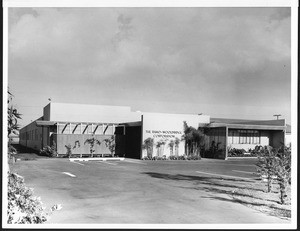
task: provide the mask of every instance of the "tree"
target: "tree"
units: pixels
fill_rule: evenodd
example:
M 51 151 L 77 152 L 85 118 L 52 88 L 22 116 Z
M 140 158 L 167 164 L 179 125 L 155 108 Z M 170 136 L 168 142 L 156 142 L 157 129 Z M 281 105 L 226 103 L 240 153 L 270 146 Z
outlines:
M 275 151 L 275 155 L 276 155 L 274 168 L 275 170 L 275 175 L 277 178 L 277 183 L 279 184 L 280 192 L 280 200 L 281 204 L 285 204 L 286 203 L 287 195 L 287 186 L 291 179 L 291 152 L 287 147 L 283 147 L 281 150 Z
M 271 192 L 273 180 L 275 177 L 275 168 L 274 170 L 275 161 L 276 161 L 274 153 L 271 146 L 265 146 L 260 152 L 258 155 L 258 163 L 256 164 L 258 173 L 259 173 L 262 178 L 266 178 L 267 182 L 267 192 Z
M 142 148 L 146 150 L 147 154 L 147 156 L 150 160 L 152 158 L 153 152 L 153 148 L 154 142 L 153 138 L 152 138 L 148 137 L 150 138 L 145 139 L 143 143 Z
M 170 140 L 169 144 L 168 142 L 168 146 L 170 149 L 170 156 L 173 156 L 174 151 L 174 147 L 175 143 L 174 140 Z
M 176 137 L 174 142 L 175 146 L 175 156 L 178 157 L 179 153 L 178 155 L 179 149 L 179 147 L 180 139 Z
M 15 173 L 8 171 L 7 203 L 7 224 L 32 224 L 43 223 L 47 220 L 54 210 L 60 210 L 62 205 L 54 205 L 48 212 L 44 212 L 45 208 L 43 208 L 40 198 L 35 197 L 33 193 L 33 189 L 26 187 L 24 182 L 24 178 Z M 17 135 L 19 130 L 18 119 L 21 119 L 21 115 L 13 105 L 11 104 L 13 96 L 8 89 L 8 155 L 9 159 L 16 152 L 15 148 L 11 145 L 10 135 L 15 134 Z
M 13 96 L 8 89 L 8 127 L 7 125 L 8 131 L 8 158 L 11 158 L 12 155 L 16 153 L 16 149 L 12 146 L 10 136 L 13 134 L 18 135 L 18 132 L 20 127 L 18 123 L 18 119 L 21 119 L 21 115 L 17 110 L 12 104 L 12 100 Z
M 204 139 L 204 132 L 200 129 L 195 129 L 194 127 L 190 126 L 187 125 L 186 121 L 184 121 L 184 131 L 183 140 L 185 140 L 185 151 L 186 155 L 191 156 L 189 155 L 200 156 L 201 145 Z
M 101 142 L 93 136 L 93 137 L 89 139 L 85 139 L 87 140 L 83 143 L 85 144 L 89 144 L 90 146 L 90 152 L 92 158 L 95 151 L 95 145 L 99 145 L 100 147 L 101 143 Z
M 265 146 L 260 152 L 258 158 L 259 160 L 257 164 L 258 170 L 261 176 L 265 176 L 267 178 L 267 182 L 268 192 L 270 192 L 272 188 L 272 184 L 274 179 L 276 179 L 280 189 L 280 202 L 285 205 L 287 197 L 287 186 L 291 179 L 291 151 L 287 147 L 283 147 L 278 149 L 273 148 L 270 146 Z
M 72 148 L 71 144 L 65 145 L 65 146 L 67 150 L 66 154 L 68 158 L 70 158 L 72 154 L 72 150 L 78 147 L 78 148 L 80 147 L 80 143 L 78 139 L 77 141 L 75 141 L 74 145 Z M 82 154 L 79 156 L 82 157 Z
M 114 155 L 116 145 L 115 141 L 115 137 L 114 135 L 109 139 L 105 139 L 104 141 L 106 146 L 110 151 L 113 157 Z
M 157 156 L 162 156 L 160 155 L 164 153 L 163 149 L 164 151 L 164 146 L 166 142 L 163 140 L 159 140 L 159 142 L 158 140 L 156 144 L 157 152 Z

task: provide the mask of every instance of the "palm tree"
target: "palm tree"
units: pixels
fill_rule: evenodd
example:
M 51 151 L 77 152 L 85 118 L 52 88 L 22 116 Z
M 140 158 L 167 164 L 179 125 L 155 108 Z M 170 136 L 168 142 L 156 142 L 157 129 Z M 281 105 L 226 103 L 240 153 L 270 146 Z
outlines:
M 180 139 L 176 137 L 174 142 L 175 146 L 175 156 L 178 157 L 179 146 L 180 140 Z
M 168 146 L 170 149 L 170 156 L 173 156 L 173 151 L 175 143 L 174 140 L 170 140 L 170 141 L 168 145 Z
M 150 160 L 152 158 L 153 150 L 154 141 L 152 137 L 151 139 L 150 137 L 146 139 L 145 138 L 142 148 L 145 149 L 146 149 L 147 155 L 147 156 Z
M 162 156 L 164 152 L 164 146 L 166 142 L 163 140 L 161 140 L 156 143 L 157 152 L 157 156 Z
M 188 155 L 195 155 L 199 156 L 200 154 L 200 148 L 202 143 L 204 139 L 204 134 L 202 130 L 200 129 L 195 129 L 194 127 L 190 126 L 187 125 L 186 121 L 184 121 L 184 133 L 183 138 L 185 141 L 185 153 Z

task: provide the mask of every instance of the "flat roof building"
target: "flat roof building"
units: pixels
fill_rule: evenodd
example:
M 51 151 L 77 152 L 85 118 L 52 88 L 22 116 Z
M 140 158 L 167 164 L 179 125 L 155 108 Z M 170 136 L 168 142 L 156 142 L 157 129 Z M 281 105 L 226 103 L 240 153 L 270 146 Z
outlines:
M 77 141 L 80 145 L 72 149 L 73 154 L 81 155 L 90 154 L 90 147 L 85 141 L 93 138 L 99 141 L 94 147 L 95 151 L 94 154 L 103 156 L 111 154 L 111 151 L 106 144 L 106 140 L 113 138 L 115 141 L 115 146 L 114 155 L 122 156 L 140 159 L 150 155 L 163 157 L 184 155 L 186 152 L 187 145 L 184 139 L 184 122 L 189 126 L 203 130 L 203 138 L 199 152 L 202 157 L 227 159 L 229 148 L 241 148 L 247 151 L 258 145 L 270 145 L 275 147 L 279 147 L 285 138 L 286 125 L 284 120 L 257 121 L 251 120 L 240 120 L 213 118 L 207 115 L 189 114 L 174 114 L 142 112 L 132 112 L 130 107 L 122 106 L 92 105 L 56 103 L 52 102 L 45 106 L 41 117 L 24 127 L 20 131 L 20 144 L 24 146 L 38 151 L 46 146 L 55 145 L 59 155 L 65 155 L 67 151 L 67 146 L 71 144 L 72 148 Z M 216 152 L 211 151 L 213 145 L 218 148 Z

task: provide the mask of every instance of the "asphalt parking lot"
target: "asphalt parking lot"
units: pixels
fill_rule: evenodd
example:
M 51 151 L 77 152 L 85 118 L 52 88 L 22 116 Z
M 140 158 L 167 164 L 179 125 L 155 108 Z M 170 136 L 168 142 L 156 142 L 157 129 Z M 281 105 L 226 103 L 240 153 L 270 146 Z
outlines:
M 209 189 L 216 184 L 214 179 L 227 183 L 250 182 L 256 179 L 255 159 L 241 160 L 220 160 L 204 159 L 197 161 L 145 161 L 130 159 L 122 161 L 107 161 L 71 162 L 67 159 L 58 159 L 40 158 L 35 160 L 17 161 L 10 169 L 24 177 L 26 185 L 34 188 L 35 195 L 40 196 L 45 206 L 50 207 L 55 204 L 62 204 L 62 209 L 55 212 L 47 223 L 56 224 L 171 224 L 207 224 L 222 223 L 226 224 L 243 223 L 284 223 L 281 219 L 258 212 L 241 204 L 231 202 L 229 196 L 226 200 L 216 199 L 219 191 Z

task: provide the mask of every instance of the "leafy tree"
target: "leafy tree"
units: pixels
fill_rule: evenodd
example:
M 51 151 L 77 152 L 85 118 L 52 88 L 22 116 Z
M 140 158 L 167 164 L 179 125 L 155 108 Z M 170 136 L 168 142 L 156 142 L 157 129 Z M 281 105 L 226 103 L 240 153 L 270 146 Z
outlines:
M 109 149 L 111 153 L 113 157 L 114 155 L 116 145 L 115 141 L 115 137 L 113 134 L 110 139 L 105 139 L 104 141 L 107 148 L 109 148 Z
M 152 138 L 148 137 L 150 138 L 145 139 L 143 143 L 142 148 L 146 150 L 147 154 L 147 156 L 150 160 L 152 158 L 153 152 L 153 148 L 154 142 L 153 138 Z
M 95 151 L 95 145 L 99 145 L 100 147 L 101 143 L 98 139 L 97 139 L 94 137 L 93 137 L 89 139 L 85 139 L 87 140 L 83 143 L 85 144 L 89 144 L 90 146 L 90 152 L 92 158 Z
M 33 189 L 26 187 L 24 181 L 23 177 L 9 171 L 8 174 L 8 180 L 7 197 L 8 201 L 7 218 L 8 218 L 7 223 L 10 224 L 33 224 L 44 223 L 48 218 L 54 210 L 62 209 L 60 205 L 55 205 L 51 208 L 49 212 L 44 212 L 45 208 L 42 207 L 42 203 L 39 198 L 35 197 L 33 194 Z M 18 123 L 18 119 L 21 119 L 21 115 L 13 105 L 11 104 L 13 96 L 8 89 L 8 148 L 8 157 L 16 153 L 16 151 L 11 144 L 10 135 L 13 134 L 18 134 L 19 127 Z
M 287 197 L 287 186 L 291 179 L 291 152 L 288 148 L 284 147 L 277 149 L 273 148 L 269 146 L 265 146 L 260 152 L 258 158 L 259 160 L 257 164 L 258 170 L 261 176 L 265 176 L 267 178 L 267 182 L 268 192 L 270 192 L 272 188 L 272 184 L 275 178 L 280 188 L 280 202 L 285 205 Z
M 73 148 L 73 149 L 78 148 L 80 147 L 80 143 L 78 139 L 77 141 L 75 141 Z M 82 153 L 81 152 L 80 157 L 82 157 Z
M 266 178 L 267 182 L 267 192 L 271 192 L 272 186 L 273 181 L 275 177 L 275 170 L 274 168 L 276 159 L 274 153 L 271 146 L 265 146 L 260 152 L 258 155 L 258 163 L 256 164 L 258 173 L 259 173 L 262 178 Z
M 13 134 L 18 135 L 18 130 L 19 132 L 20 127 L 18 123 L 18 119 L 21 119 L 21 115 L 17 110 L 12 104 L 12 100 L 13 96 L 8 89 L 8 126 L 7 124 L 8 132 L 8 158 L 12 158 L 10 157 L 17 152 L 15 148 L 12 145 L 10 136 Z
M 287 147 L 283 147 L 282 150 L 278 151 L 277 150 L 275 151 L 276 159 L 274 168 L 275 170 L 275 175 L 277 178 L 277 183 L 279 184 L 280 192 L 280 201 L 283 205 L 284 204 L 286 203 L 287 195 L 287 186 L 291 179 L 291 152 Z

